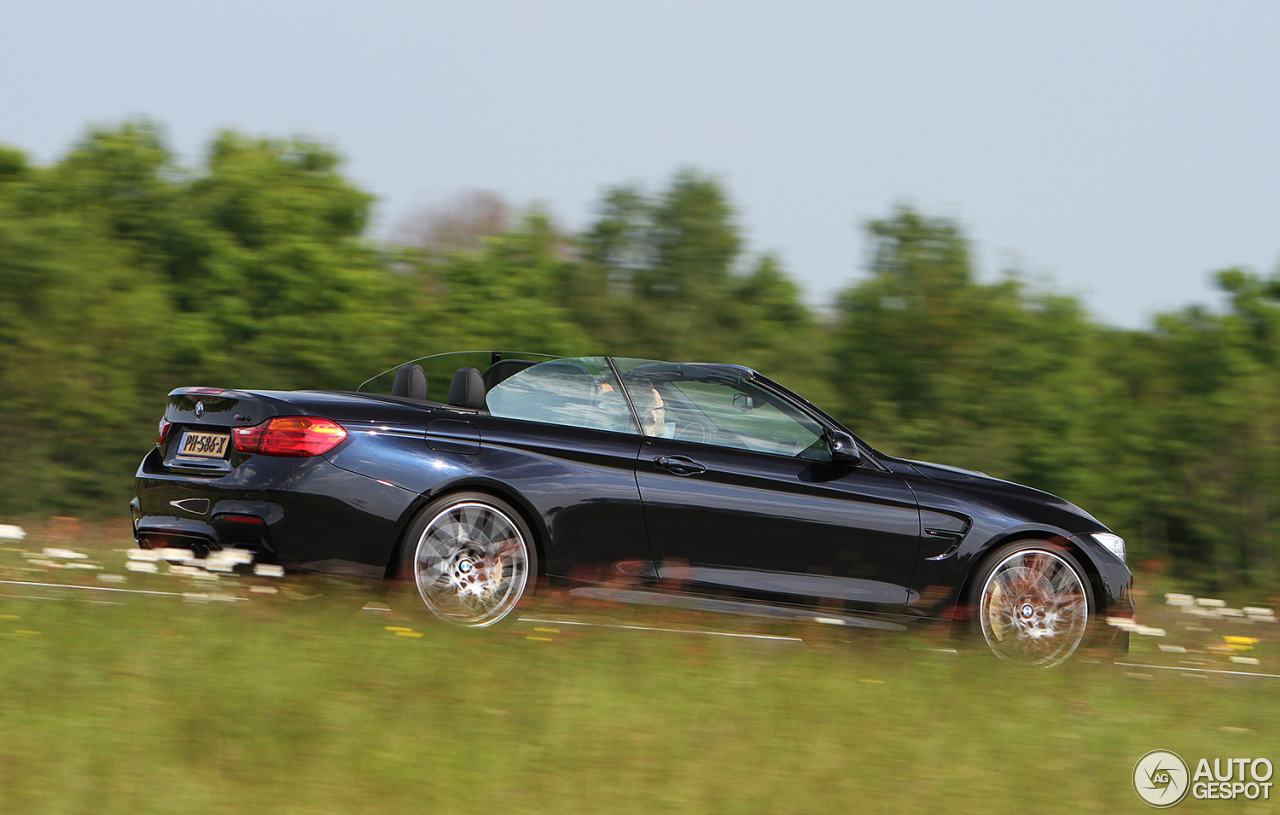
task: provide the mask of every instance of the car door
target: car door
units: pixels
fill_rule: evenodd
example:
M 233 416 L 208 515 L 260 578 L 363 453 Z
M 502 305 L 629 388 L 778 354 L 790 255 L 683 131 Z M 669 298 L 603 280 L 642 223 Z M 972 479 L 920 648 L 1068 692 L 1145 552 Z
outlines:
M 514 490 L 537 511 L 547 532 L 543 564 L 548 575 L 603 581 L 653 571 L 634 471 L 640 440 L 633 415 L 622 394 L 621 387 L 603 357 L 551 360 L 519 371 L 489 389 L 486 399 L 488 414 L 473 417 L 481 441 L 470 469 Z
M 645 436 L 637 462 L 637 480 L 650 542 L 661 581 L 693 590 L 729 589 L 776 601 L 793 602 L 816 599 L 876 610 L 898 610 L 907 600 L 919 547 L 919 510 L 912 491 L 898 476 L 877 467 L 833 463 L 822 425 L 787 398 L 753 381 L 746 369 L 620 360 L 624 383 L 640 417 Z

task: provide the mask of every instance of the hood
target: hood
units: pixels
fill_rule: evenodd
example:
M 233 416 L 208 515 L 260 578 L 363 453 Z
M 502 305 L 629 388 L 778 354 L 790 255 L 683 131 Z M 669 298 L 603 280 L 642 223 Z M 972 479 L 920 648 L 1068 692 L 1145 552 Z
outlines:
M 993 477 L 979 471 L 929 462 L 899 459 L 903 463 L 909 465 L 921 475 L 932 480 L 1025 501 L 1051 505 L 1086 519 L 1105 529 L 1099 521 L 1080 507 L 1058 496 L 1034 488 Z

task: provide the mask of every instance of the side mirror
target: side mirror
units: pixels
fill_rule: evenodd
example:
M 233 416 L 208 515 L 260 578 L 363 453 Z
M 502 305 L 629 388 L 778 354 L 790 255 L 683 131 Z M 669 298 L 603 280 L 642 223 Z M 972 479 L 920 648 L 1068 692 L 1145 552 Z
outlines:
M 833 462 L 855 466 L 859 465 L 862 461 L 862 455 L 854 438 L 848 433 L 841 431 L 831 431 L 828 436 L 828 443 L 830 447 Z

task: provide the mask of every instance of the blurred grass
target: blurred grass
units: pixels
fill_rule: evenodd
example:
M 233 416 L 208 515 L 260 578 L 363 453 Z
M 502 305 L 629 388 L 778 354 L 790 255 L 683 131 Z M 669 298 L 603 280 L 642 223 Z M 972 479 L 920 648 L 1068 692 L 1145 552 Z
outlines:
M 0 597 L 0 813 L 169 813 L 736 812 L 1055 812 L 1146 811 L 1129 786 L 1133 765 L 1148 750 L 1171 749 L 1187 759 L 1276 755 L 1279 680 L 1077 664 L 1049 672 L 1015 671 L 972 655 L 940 652 L 931 636 L 850 634 L 816 626 L 767 629 L 805 638 L 803 643 L 522 623 L 509 631 L 472 636 L 384 612 L 352 612 L 343 595 L 303 602 L 246 592 L 263 580 L 241 578 L 219 592 L 251 600 L 193 603 L 174 597 L 0 587 L 0 594 L 27 593 L 54 599 Z M 0 572 L 6 580 L 34 580 L 25 554 L 58 542 L 56 531 L 0 551 Z M 94 539 L 81 531 L 79 549 L 109 570 L 128 541 L 115 530 Z M 754 625 L 640 609 L 627 621 L 669 627 Z M 1187 798 L 1180 811 L 1280 812 L 1275 802 L 1198 802 Z M 1264 667 L 1244 669 L 1274 672 L 1275 625 L 1255 625 Z M 180 592 L 171 576 L 128 574 L 128 587 Z M 43 574 L 43 580 L 108 586 L 87 569 Z M 1155 661 L 1147 638 L 1140 638 L 1132 662 Z M 544 618 L 564 613 L 551 601 L 537 609 Z

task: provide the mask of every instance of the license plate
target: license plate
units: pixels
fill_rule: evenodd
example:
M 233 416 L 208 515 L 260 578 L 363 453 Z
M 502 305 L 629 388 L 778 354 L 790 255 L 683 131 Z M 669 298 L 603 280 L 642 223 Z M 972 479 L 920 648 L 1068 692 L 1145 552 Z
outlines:
M 187 431 L 183 434 L 177 455 L 190 457 L 223 458 L 227 450 L 230 439 L 230 434 Z

